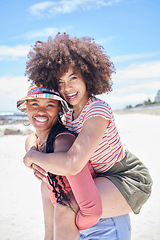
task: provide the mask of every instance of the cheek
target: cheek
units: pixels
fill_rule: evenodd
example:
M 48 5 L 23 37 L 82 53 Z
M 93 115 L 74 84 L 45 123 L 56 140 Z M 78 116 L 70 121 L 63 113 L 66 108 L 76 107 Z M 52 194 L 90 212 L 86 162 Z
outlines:
M 63 88 L 59 89 L 58 90 L 59 93 L 66 101 L 65 92 Z
M 63 92 L 63 87 L 61 86 L 59 88 L 58 86 L 58 91 L 62 96 Z
M 57 118 L 59 113 L 59 107 L 57 106 L 58 107 L 53 110 L 48 112 L 48 114 L 51 116 L 49 117 L 56 118 Z
M 50 120 L 49 124 L 51 124 L 53 126 L 56 122 L 58 118 L 58 113 L 56 113 L 51 115 L 50 116 Z

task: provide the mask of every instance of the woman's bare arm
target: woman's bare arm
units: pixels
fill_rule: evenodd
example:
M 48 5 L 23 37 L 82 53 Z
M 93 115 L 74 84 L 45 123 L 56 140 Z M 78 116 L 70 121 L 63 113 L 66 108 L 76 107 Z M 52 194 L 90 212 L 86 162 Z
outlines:
M 33 134 L 30 134 L 27 138 L 25 142 L 25 147 L 27 153 L 30 149 L 32 149 L 36 150 L 37 148 L 37 138 L 35 134 L 36 133 L 31 133 Z M 32 169 L 34 173 L 36 178 L 39 180 L 40 180 L 44 181 L 45 177 L 46 179 L 47 173 L 44 169 L 37 165 L 33 163 L 31 167 L 31 169 Z
M 24 162 L 27 167 L 30 167 L 32 163 L 34 163 L 38 165 L 47 171 L 57 175 L 61 175 L 65 176 L 70 175 L 74 175 L 81 171 L 82 169 L 86 164 L 94 153 L 103 137 L 104 133 L 106 129 L 110 122 L 106 120 L 101 117 L 92 117 L 85 122 L 81 131 L 69 150 L 66 152 L 60 152 L 45 154 L 32 150 L 29 151 L 24 158 Z M 64 144 L 64 145 L 67 144 L 67 140 Z
M 32 147 L 33 149 L 33 146 L 36 150 L 37 146 L 37 139 L 35 133 L 31 133 L 33 134 L 30 134 L 27 138 L 25 142 L 25 149 L 27 153 Z

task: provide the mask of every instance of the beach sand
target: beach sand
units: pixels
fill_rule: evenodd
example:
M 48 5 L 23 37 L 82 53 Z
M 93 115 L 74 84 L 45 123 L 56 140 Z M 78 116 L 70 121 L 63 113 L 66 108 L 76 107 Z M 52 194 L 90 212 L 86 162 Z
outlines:
M 43 222 L 43 215 L 40 188 L 40 182 L 34 177 L 33 172 L 24 166 L 23 161 L 23 157 L 25 153 L 24 144 L 26 136 L 20 135 L 11 135 L 3 136 L 0 137 L 0 189 L 0 240 L 43 240 L 44 229 Z M 160 233 L 160 229 L 159 225 L 160 221 L 160 209 L 159 205 L 160 201 L 160 175 L 159 171 L 160 163 L 159 151 L 160 147 L 160 116 L 140 114 L 117 114 L 116 112 L 115 117 L 118 130 L 123 141 L 128 149 L 140 158 L 143 163 L 147 166 L 153 179 L 153 188 L 151 196 L 138 215 L 130 214 L 132 226 L 132 240 L 159 240 Z M 21 128 L 21 125 L 12 126 L 12 128 Z M 2 126 L 1 129 L 6 126 Z

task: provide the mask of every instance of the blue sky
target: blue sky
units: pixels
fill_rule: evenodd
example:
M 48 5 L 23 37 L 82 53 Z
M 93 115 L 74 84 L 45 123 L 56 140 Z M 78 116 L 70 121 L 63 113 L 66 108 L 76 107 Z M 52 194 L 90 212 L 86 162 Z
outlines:
M 71 35 L 80 37 L 87 36 L 94 38 L 96 42 L 103 46 L 107 54 L 115 64 L 116 72 L 113 76 L 113 91 L 108 94 L 104 94 L 100 97 L 107 101 L 113 109 L 122 108 L 130 104 L 133 106 L 148 99 L 154 100 L 158 90 L 160 89 L 160 0 L 61 0 L 47 1 L 29 0 L 25 1 L 19 0 L 1 0 L 0 11 L 0 73 L 0 111 L 16 111 L 16 100 L 22 97 L 26 94 L 26 90 L 29 84 L 26 77 L 24 76 L 27 54 L 31 46 L 38 40 L 46 41 L 49 36 L 54 36 L 59 32 L 65 32 Z

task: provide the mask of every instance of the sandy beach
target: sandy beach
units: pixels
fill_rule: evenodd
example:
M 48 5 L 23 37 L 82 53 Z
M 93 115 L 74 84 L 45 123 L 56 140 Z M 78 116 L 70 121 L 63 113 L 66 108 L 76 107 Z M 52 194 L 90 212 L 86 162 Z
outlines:
M 0 177 L 1 175 L 0 188 L 1 192 L 0 197 L 0 240 L 43 240 L 44 229 L 43 224 L 43 215 L 40 191 L 40 182 L 34 178 L 33 172 L 25 167 L 23 163 L 23 157 L 25 153 L 24 146 L 26 135 L 3 135 L 3 131 L 7 126 L 1 126 L 0 127 L 1 131 L 0 140 Z M 160 230 L 159 226 L 160 220 L 160 209 L 159 205 L 160 201 L 160 176 L 159 172 L 160 162 L 159 152 L 160 146 L 160 115 L 153 115 L 143 114 L 139 113 L 127 114 L 115 114 L 116 123 L 121 137 L 127 148 L 141 159 L 142 162 L 148 167 L 154 183 L 151 197 L 143 207 L 139 215 L 130 214 L 132 226 L 132 240 L 158 240 L 160 235 Z M 8 126 L 15 129 L 25 129 L 20 123 L 19 125 Z

